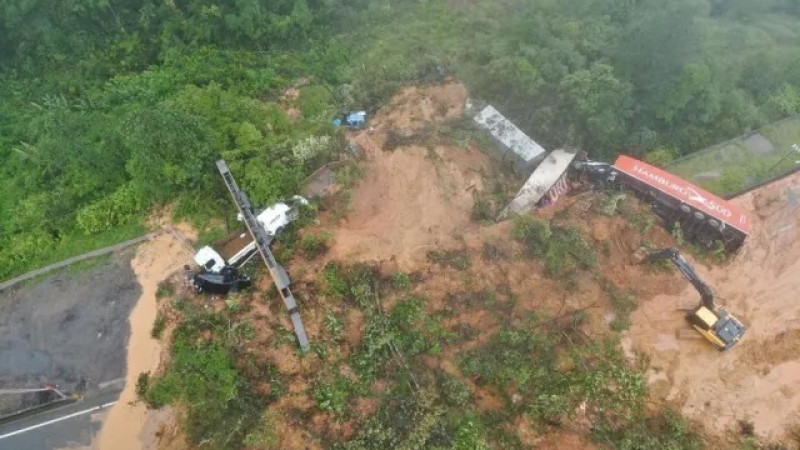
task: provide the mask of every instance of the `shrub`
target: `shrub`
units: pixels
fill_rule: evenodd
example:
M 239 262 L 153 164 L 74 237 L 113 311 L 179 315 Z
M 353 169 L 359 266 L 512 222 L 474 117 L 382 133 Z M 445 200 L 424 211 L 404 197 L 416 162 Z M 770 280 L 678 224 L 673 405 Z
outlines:
M 625 199 L 626 197 L 625 193 L 613 192 L 608 192 L 602 197 L 602 201 L 599 207 L 599 211 L 603 214 L 610 217 L 615 215 L 617 213 L 618 209 L 619 202 Z
M 342 323 L 335 315 L 331 314 L 327 314 L 325 317 L 325 327 L 331 336 L 332 339 L 337 340 L 341 337 L 343 329 Z
M 310 136 L 296 143 L 292 148 L 292 154 L 297 161 L 301 163 L 305 163 L 319 156 L 327 153 L 331 146 L 330 136 L 324 136 Z
M 308 233 L 303 235 L 300 241 L 299 245 L 303 252 L 304 256 L 308 259 L 313 259 L 327 252 L 329 248 L 328 242 L 330 238 L 330 234 L 326 232 L 322 232 L 317 234 L 312 234 Z
M 136 384 L 136 394 L 139 399 L 145 400 L 147 392 L 149 387 L 150 381 L 150 372 L 144 372 L 139 374 Z
M 151 337 L 159 340 L 166 326 L 166 317 L 163 313 L 159 311 L 156 316 L 153 326 L 151 330 Z
M 438 383 L 439 389 L 442 395 L 442 399 L 449 405 L 456 407 L 466 407 L 469 403 L 472 395 L 468 386 L 460 379 L 454 376 L 444 372 L 441 372 L 438 377 Z
M 410 277 L 406 274 L 402 272 L 397 272 L 391 276 L 391 286 L 396 290 L 401 291 L 405 291 L 411 289 L 411 281 Z
M 171 280 L 165 280 L 160 282 L 157 289 L 156 294 L 156 298 L 160 299 L 161 298 L 172 296 L 175 292 L 175 286 Z
M 109 195 L 101 198 L 95 202 L 84 207 L 77 213 L 76 220 L 78 227 L 88 234 L 93 234 L 131 222 L 139 217 L 140 213 L 148 206 L 147 202 L 137 193 L 132 184 L 127 183 Z
M 550 276 L 557 277 L 563 274 L 569 274 L 576 269 L 586 270 L 594 266 L 596 261 L 596 257 L 594 251 L 581 237 L 577 229 L 571 228 L 564 228 L 558 227 L 553 230 L 552 237 L 548 242 L 545 258 L 545 264 L 547 271 Z
M 428 259 L 439 264 L 449 266 L 460 271 L 467 270 L 471 265 L 471 261 L 467 250 L 451 250 L 449 251 L 432 251 L 428 253 Z
M 643 156 L 643 160 L 648 163 L 659 167 L 663 167 L 673 161 L 679 156 L 678 151 L 672 148 L 664 147 L 660 147 L 647 151 Z
M 243 444 L 249 448 L 263 450 L 277 449 L 278 440 L 278 421 L 273 412 L 269 411 L 265 411 L 262 415 L 259 424 L 244 437 Z
M 349 386 L 351 382 L 343 377 L 338 376 L 332 381 L 324 381 L 318 382 L 314 389 L 314 397 L 318 407 L 322 410 L 332 412 L 338 415 L 343 413 L 347 405 L 347 401 L 351 394 L 351 390 Z
M 512 235 L 515 239 L 524 243 L 529 256 L 534 257 L 543 255 L 548 247 L 552 233 L 549 222 L 547 221 L 529 216 L 517 215 L 512 220 L 513 226 L 512 231 Z
M 585 270 L 593 267 L 596 261 L 596 256 L 593 249 L 582 239 L 577 229 L 565 227 L 552 226 L 548 221 L 528 216 L 516 216 L 513 220 L 512 237 L 524 244 L 529 257 L 543 259 L 548 276 L 570 280 L 576 269 Z
M 493 221 L 492 206 L 490 202 L 486 199 L 482 197 L 477 197 L 474 202 L 471 214 L 471 218 L 476 221 L 485 223 L 489 223 Z

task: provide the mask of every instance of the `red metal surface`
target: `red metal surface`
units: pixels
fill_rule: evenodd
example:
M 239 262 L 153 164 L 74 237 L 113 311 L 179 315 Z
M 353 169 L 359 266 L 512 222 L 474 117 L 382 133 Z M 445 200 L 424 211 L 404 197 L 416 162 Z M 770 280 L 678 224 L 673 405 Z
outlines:
M 671 196 L 745 233 L 749 233 L 750 225 L 748 217 L 740 209 L 728 202 L 676 176 L 648 164 L 621 154 L 614 165 L 618 170 Z

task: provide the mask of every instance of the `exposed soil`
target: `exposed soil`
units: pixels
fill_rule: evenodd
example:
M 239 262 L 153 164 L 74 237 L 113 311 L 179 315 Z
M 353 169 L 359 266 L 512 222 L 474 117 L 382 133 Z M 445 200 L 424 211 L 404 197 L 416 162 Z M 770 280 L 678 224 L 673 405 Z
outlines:
M 800 240 L 798 236 L 798 208 L 800 204 L 800 175 L 795 175 L 734 199 L 734 203 L 750 213 L 754 231 L 745 246 L 731 262 L 722 266 L 708 267 L 695 262 L 697 271 L 715 290 L 718 301 L 749 327 L 743 341 L 721 355 L 702 339 L 677 340 L 675 331 L 686 327 L 682 312 L 675 310 L 680 306 L 693 306 L 699 302 L 699 295 L 676 275 L 675 282 L 686 286 L 678 295 L 659 295 L 642 305 L 633 316 L 633 323 L 628 338 L 633 347 L 648 354 L 652 362 L 649 374 L 655 395 L 676 403 L 685 414 L 703 423 L 708 432 L 720 435 L 739 430 L 740 421 L 752 423 L 756 436 L 782 441 L 788 428 L 800 423 L 800 354 L 797 349 L 800 342 L 800 303 L 796 294 L 800 291 L 800 278 L 796 275 L 800 269 Z
M 396 259 L 400 267 L 407 270 L 422 262 L 427 252 L 438 247 L 454 245 L 454 234 L 460 233 L 470 226 L 469 213 L 473 204 L 473 191 L 482 189 L 483 179 L 481 175 L 488 167 L 489 159 L 475 147 L 459 148 L 453 145 L 419 142 L 387 150 L 385 145 L 391 134 L 409 134 L 459 116 L 463 111 L 467 92 L 461 84 L 451 82 L 443 85 L 421 89 L 409 88 L 404 90 L 372 118 L 369 129 L 353 133 L 350 138 L 361 146 L 367 159 L 365 175 L 353 192 L 352 202 L 346 218 L 335 230 L 335 242 L 330 253 L 334 259 L 353 261 L 379 261 Z
M 324 297 L 314 295 L 320 272 L 327 261 L 374 262 L 385 276 L 400 270 L 412 274 L 415 281 L 412 293 L 426 299 L 428 311 L 451 311 L 442 324 L 453 332 L 472 337 L 444 347 L 440 355 L 421 357 L 421 363 L 463 378 L 458 367 L 464 351 L 481 346 L 495 331 L 532 311 L 558 318 L 578 309 L 589 312 L 588 334 L 609 333 L 608 322 L 614 318 L 605 281 L 622 290 L 630 289 L 638 298 L 647 298 L 659 292 L 679 293 L 672 273 L 648 270 L 635 264 L 632 254 L 644 242 L 668 246 L 672 238 L 661 228 L 638 229 L 621 217 L 607 217 L 597 213 L 603 195 L 583 194 L 566 197 L 555 206 L 535 213 L 554 222 L 579 228 L 583 236 L 597 249 L 607 244 L 606 251 L 597 253 L 605 282 L 587 271 L 574 280 L 574 288 L 543 275 L 542 262 L 523 257 L 521 245 L 511 239 L 511 222 L 484 225 L 471 218 L 476 195 L 486 194 L 498 164 L 474 145 L 464 148 L 439 140 L 426 139 L 424 131 L 460 115 L 467 95 L 462 85 L 451 82 L 440 86 L 405 89 L 371 119 L 370 128 L 349 135 L 365 150 L 364 176 L 353 189 L 344 220 L 336 210 L 323 213 L 317 227 L 333 233 L 335 241 L 327 255 L 309 263 L 296 259 L 289 264 L 298 295 L 303 301 L 302 314 L 312 342 L 324 338 L 322 321 L 326 312 L 336 307 L 324 303 Z M 317 363 L 298 360 L 290 348 L 274 353 L 284 345 L 266 352 L 272 355 L 266 359 L 292 378 L 289 394 L 270 407 L 281 418 L 281 448 L 304 448 L 318 436 L 339 440 L 355 433 L 353 420 L 341 423 L 316 408 L 305 380 L 314 379 Z M 595 448 L 583 432 L 541 433 L 520 417 L 517 423 L 507 425 L 528 445 L 550 448 Z M 363 317 L 359 311 L 344 307 L 343 342 L 336 343 L 337 353 L 346 357 L 359 343 L 363 334 Z M 475 406 L 480 411 L 502 410 L 505 406 L 504 398 L 514 392 L 499 392 L 464 379 L 474 394 Z M 466 269 L 432 261 L 430 251 L 448 251 L 468 261 Z M 629 215 L 646 213 L 647 208 L 634 199 L 627 201 Z M 399 145 L 387 143 L 392 134 L 408 135 L 422 136 Z M 366 413 L 378 405 L 361 398 L 355 404 Z M 312 415 L 310 430 L 307 422 L 290 417 Z M 384 307 L 389 309 L 397 298 L 384 298 Z M 372 391 L 383 392 L 383 381 L 378 381 Z
M 401 270 L 414 278 L 412 293 L 426 300 L 428 311 L 448 311 L 443 326 L 464 338 L 414 362 L 461 377 L 458 363 L 464 351 L 483 345 L 492 333 L 533 312 L 558 319 L 575 310 L 587 311 L 589 320 L 581 331 L 594 338 L 607 334 L 615 316 L 612 293 L 629 293 L 640 303 L 622 346 L 629 352 L 640 351 L 650 358 L 648 374 L 653 400 L 672 402 L 714 436 L 738 434 L 739 420 L 751 422 L 757 436 L 781 439 L 787 428 L 797 423 L 800 410 L 800 358 L 795 350 L 800 342 L 800 303 L 792 301 L 800 280 L 789 275 L 800 267 L 797 234 L 797 208 L 800 204 L 800 175 L 735 200 L 753 214 L 754 235 L 736 258 L 723 266 L 707 267 L 695 262 L 698 272 L 717 290 L 719 300 L 750 327 L 742 344 L 721 355 L 698 336 L 677 340 L 676 330 L 690 331 L 679 308 L 688 308 L 698 303 L 698 294 L 674 271 L 636 264 L 632 254 L 643 244 L 659 247 L 675 246 L 674 238 L 657 225 L 648 225 L 649 208 L 631 197 L 621 203 L 620 213 L 610 218 L 599 212 L 605 200 L 603 194 L 575 193 L 534 214 L 558 224 L 578 228 L 597 253 L 596 269 L 581 272 L 568 282 L 545 277 L 542 262 L 524 257 L 522 246 L 511 238 L 511 223 L 484 225 L 471 219 L 476 197 L 493 189 L 496 162 L 474 145 L 462 146 L 429 136 L 461 115 L 467 93 L 462 85 L 451 81 L 437 86 L 405 89 L 371 119 L 369 129 L 347 133 L 365 151 L 364 175 L 350 191 L 346 211 L 325 209 L 311 231 L 330 231 L 334 236 L 329 253 L 312 260 L 280 261 L 289 268 L 310 341 L 325 343 L 341 362 L 360 344 L 364 331 L 364 313 L 321 292 L 320 274 L 328 261 L 376 263 L 384 277 Z M 339 420 L 317 408 L 312 387 L 327 362 L 318 354 L 299 356 L 286 331 L 291 328 L 279 299 L 264 293 L 270 284 L 269 277 L 262 277 L 245 313 L 257 334 L 244 350 L 261 366 L 274 367 L 285 382 L 285 393 L 269 408 L 274 415 L 280 449 L 320 448 L 320 443 L 345 439 L 357 432 L 357 419 Z M 543 448 L 597 448 L 587 437 L 587 420 L 577 420 L 561 431 L 542 432 L 518 414 L 507 426 L 527 445 Z M 505 399 L 514 397 L 513 386 L 501 392 L 466 379 L 479 411 L 503 409 Z M 166 257 L 161 270 L 142 259 L 136 274 L 145 280 L 143 298 L 152 309 L 155 284 L 171 266 Z M 140 358 L 132 347 L 129 378 L 155 368 L 153 358 Z M 325 332 L 325 317 L 332 313 L 341 319 L 342 335 L 332 342 Z M 363 418 L 378 407 L 374 398 L 359 397 L 351 405 Z M 141 420 L 142 406 L 123 406 L 131 420 Z M 148 345 L 151 318 L 141 324 L 144 336 L 135 339 Z M 378 380 L 370 389 L 375 394 L 387 391 L 386 380 Z M 346 378 L 355 375 L 345 363 L 338 374 Z M 264 380 L 256 389 L 269 393 L 271 380 Z M 461 268 L 446 262 L 451 257 L 467 263 Z M 437 261 L 430 251 L 445 252 L 450 256 Z M 381 299 L 385 308 L 390 308 L 396 297 Z M 225 308 L 221 300 L 212 300 L 212 307 Z M 179 255 L 179 248 L 164 250 Z

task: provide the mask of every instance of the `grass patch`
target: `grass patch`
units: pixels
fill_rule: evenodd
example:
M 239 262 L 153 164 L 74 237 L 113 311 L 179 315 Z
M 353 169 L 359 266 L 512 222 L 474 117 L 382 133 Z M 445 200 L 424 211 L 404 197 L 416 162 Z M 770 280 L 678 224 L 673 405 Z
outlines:
M 593 423 L 593 438 L 599 443 L 609 445 L 613 448 L 661 448 L 692 449 L 700 447 L 700 441 L 681 417 L 666 410 L 651 413 L 647 406 L 646 381 L 640 371 L 628 366 L 615 341 L 594 342 L 573 333 L 559 321 L 531 317 L 524 327 L 511 327 L 495 333 L 484 346 L 465 353 L 461 363 L 462 371 L 473 378 L 479 385 L 492 387 L 499 392 L 513 392 L 516 399 L 514 407 L 541 428 L 560 427 L 569 423 L 581 408 Z
M 237 365 L 237 355 L 243 354 L 240 348 L 242 336 L 235 332 L 235 324 L 228 315 L 191 308 L 174 332 L 171 348 L 171 362 L 165 374 L 158 378 L 149 380 L 144 396 L 149 406 L 158 407 L 165 404 L 178 402 L 186 408 L 184 429 L 190 445 L 211 448 L 239 448 L 250 432 L 258 428 L 268 398 L 254 390 Z
M 76 230 L 69 234 L 61 236 L 58 240 L 41 239 L 28 251 L 24 252 L 24 258 L 9 260 L 9 264 L 0 264 L 0 279 L 5 280 L 32 270 L 76 256 L 84 253 L 120 243 L 143 235 L 148 230 L 138 222 L 113 228 L 94 234 L 88 235 Z
M 166 326 L 167 320 L 166 322 L 166 317 L 163 313 L 159 311 L 156 316 L 153 326 L 151 330 L 151 337 L 156 339 L 160 339 L 163 332 Z
M 542 260 L 545 266 L 546 274 L 552 278 L 570 281 L 578 271 L 587 270 L 595 266 L 596 262 L 596 255 L 594 249 L 587 244 L 581 237 L 579 232 L 576 228 L 554 226 L 548 221 L 528 216 L 515 216 L 513 220 L 512 237 L 524 244 L 527 257 Z
M 302 251 L 305 258 L 310 260 L 318 257 L 326 253 L 329 249 L 329 242 L 332 235 L 328 232 L 322 232 L 314 234 L 308 233 L 303 235 L 299 242 L 299 246 Z
M 435 251 L 428 252 L 427 256 L 430 261 L 441 265 L 448 266 L 461 271 L 468 270 L 472 265 L 469 253 L 465 248 L 461 250 Z

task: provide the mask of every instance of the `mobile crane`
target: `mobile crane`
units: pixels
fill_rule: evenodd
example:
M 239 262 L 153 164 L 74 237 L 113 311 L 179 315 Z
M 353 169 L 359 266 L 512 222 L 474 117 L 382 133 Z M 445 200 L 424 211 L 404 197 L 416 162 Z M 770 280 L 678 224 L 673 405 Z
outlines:
M 687 319 L 692 327 L 716 347 L 720 351 L 727 350 L 739 342 L 746 330 L 745 326 L 725 309 L 716 305 L 712 290 L 697 274 L 692 267 L 678 251 L 673 248 L 644 252 L 643 260 L 650 261 L 670 259 L 682 274 L 693 286 L 700 293 L 702 303 L 687 314 Z

